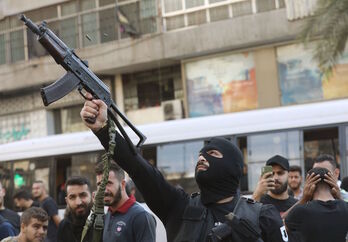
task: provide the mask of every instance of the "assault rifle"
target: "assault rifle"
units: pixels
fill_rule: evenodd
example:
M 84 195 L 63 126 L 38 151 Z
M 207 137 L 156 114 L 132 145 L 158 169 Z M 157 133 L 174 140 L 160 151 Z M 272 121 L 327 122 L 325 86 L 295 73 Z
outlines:
M 124 114 L 121 113 L 112 99 L 109 88 L 88 68 L 87 62 L 80 59 L 75 53 L 73 49 L 71 49 L 48 28 L 46 23 L 44 20 L 41 24 L 37 25 L 27 18 L 23 14 L 19 17 L 31 31 L 38 36 L 38 40 L 41 44 L 55 60 L 57 64 L 61 65 L 67 72 L 65 75 L 50 85 L 41 89 L 41 94 L 44 105 L 46 106 L 62 98 L 76 88 L 85 99 L 87 99 L 82 91 L 84 90 L 92 94 L 95 99 L 99 99 L 104 101 L 108 108 L 108 114 L 113 120 L 133 152 L 136 152 L 135 148 L 129 137 L 117 119 L 116 114 L 132 129 L 139 138 L 139 141 L 136 147 L 140 147 L 145 142 L 146 138 L 127 118 Z M 88 119 L 87 122 L 94 123 L 96 119 Z

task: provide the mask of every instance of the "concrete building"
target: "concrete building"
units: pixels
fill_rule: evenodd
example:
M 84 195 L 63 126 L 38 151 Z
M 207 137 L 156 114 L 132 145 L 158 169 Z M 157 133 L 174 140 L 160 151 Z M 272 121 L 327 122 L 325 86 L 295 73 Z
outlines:
M 84 100 L 76 91 L 47 107 L 42 104 L 39 87 L 47 86 L 65 74 L 65 70 L 54 61 L 38 43 L 35 36 L 18 20 L 18 14 L 23 13 L 35 22 L 46 20 L 49 27 L 84 60 L 88 60 L 89 66 L 109 87 L 118 106 L 134 124 L 143 126 L 176 122 L 168 120 L 179 119 L 184 123 L 209 117 L 227 119 L 238 113 L 241 118 L 240 126 L 248 123 L 247 115 L 257 110 L 259 116 L 269 115 L 269 119 L 279 119 L 271 115 L 304 106 L 309 110 L 327 105 L 332 109 L 345 105 L 348 91 L 346 67 L 348 58 L 343 57 L 331 81 L 325 82 L 312 59 L 310 49 L 302 47 L 297 39 L 306 16 L 313 11 L 315 1 L 309 1 L 304 5 L 303 1 L 267 0 L 116 0 L 40 0 L 34 1 L 0 0 L 0 144 L 0 157 L 3 180 L 11 190 L 30 185 L 33 180 L 40 179 L 47 181 L 52 196 L 58 199 L 59 187 L 68 176 L 75 174 L 85 175 L 94 181 L 93 166 L 100 157 L 100 147 L 90 152 L 68 152 L 61 154 L 20 156 L 16 158 L 8 158 L 10 147 L 29 145 L 31 140 L 39 140 L 47 136 L 73 138 L 68 133 L 87 132 L 80 120 L 79 113 Z M 202 138 L 182 139 L 169 139 L 165 142 L 144 143 L 143 155 L 164 171 L 165 176 L 189 191 L 195 190 L 192 168 L 199 148 L 208 137 L 216 135 L 232 138 L 244 152 L 246 168 L 241 191 L 252 191 L 258 178 L 259 169 L 267 158 L 278 153 L 289 158 L 291 163 L 301 165 L 304 171 L 308 170 L 314 157 L 321 153 L 332 153 L 341 164 L 341 173 L 347 176 L 346 139 L 347 116 L 341 108 L 330 121 L 316 122 L 316 116 L 307 122 L 276 127 L 221 133 L 217 131 Z M 119 14 L 125 14 L 132 26 L 121 26 L 117 19 Z M 298 112 L 291 116 L 295 123 L 297 116 Z M 184 157 L 174 156 L 184 152 Z M 316 115 L 320 118 L 319 110 Z

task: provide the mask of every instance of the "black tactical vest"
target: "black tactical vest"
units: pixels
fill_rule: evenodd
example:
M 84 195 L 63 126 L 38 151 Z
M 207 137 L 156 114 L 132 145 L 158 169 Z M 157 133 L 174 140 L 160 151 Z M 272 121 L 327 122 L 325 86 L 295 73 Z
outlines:
M 185 209 L 182 218 L 182 224 L 178 234 L 173 242 L 202 242 L 209 241 L 208 238 L 214 226 L 214 219 L 212 214 L 210 210 L 205 207 L 201 202 L 200 195 L 194 194 L 196 195 L 191 196 L 189 203 Z M 255 226 L 256 230 L 261 231 L 259 224 L 259 217 L 262 204 L 254 201 L 255 200 L 240 197 L 235 208 L 234 209 L 233 213 L 242 218 L 249 220 Z M 262 242 L 264 241 L 260 238 L 254 241 L 257 242 Z M 232 241 L 230 240 L 221 240 L 224 241 Z

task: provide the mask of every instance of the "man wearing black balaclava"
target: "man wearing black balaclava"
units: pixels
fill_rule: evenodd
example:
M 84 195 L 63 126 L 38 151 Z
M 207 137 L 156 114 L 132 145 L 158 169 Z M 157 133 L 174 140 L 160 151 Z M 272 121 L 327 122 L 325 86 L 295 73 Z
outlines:
M 145 201 L 150 208 L 162 221 L 166 229 L 167 241 L 205 241 L 212 228 L 226 221 L 225 215 L 232 212 L 238 200 L 238 188 L 243 166 L 243 159 L 240 150 L 231 142 L 223 138 L 213 138 L 201 149 L 195 171 L 195 178 L 201 191 L 201 195 L 191 196 L 182 190 L 171 185 L 166 181 L 158 169 L 154 167 L 139 154 L 134 155 L 123 137 L 117 133 L 114 160 L 129 174 L 143 196 Z M 108 128 L 105 124 L 107 117 L 107 107 L 101 100 L 94 100 L 86 101 L 80 114 L 85 125 L 93 131 L 107 151 L 109 141 Z M 262 206 L 258 220 L 262 239 L 271 242 L 288 241 L 284 226 L 278 213 L 272 205 Z M 91 124 L 85 121 L 88 118 L 96 118 L 95 124 Z M 191 219 L 199 217 L 198 222 Z M 87 94 L 87 98 L 92 99 L 91 95 Z M 192 210 L 193 200 L 196 204 Z M 232 241 L 228 237 L 225 241 Z

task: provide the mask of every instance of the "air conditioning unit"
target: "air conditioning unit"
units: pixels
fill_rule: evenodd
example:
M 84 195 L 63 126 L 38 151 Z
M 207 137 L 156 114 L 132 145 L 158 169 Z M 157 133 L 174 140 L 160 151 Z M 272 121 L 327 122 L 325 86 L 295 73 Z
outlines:
M 182 100 L 178 99 L 175 100 L 165 101 L 161 103 L 163 114 L 164 120 L 172 120 L 179 119 L 183 118 L 183 113 Z

